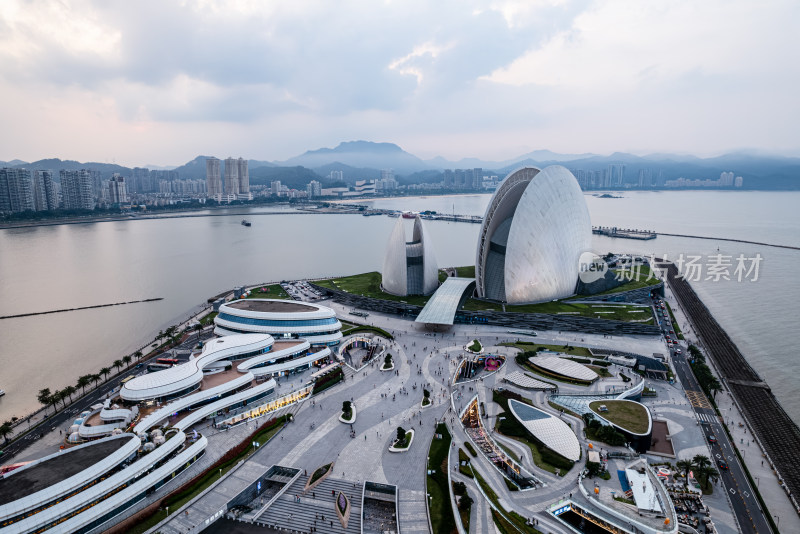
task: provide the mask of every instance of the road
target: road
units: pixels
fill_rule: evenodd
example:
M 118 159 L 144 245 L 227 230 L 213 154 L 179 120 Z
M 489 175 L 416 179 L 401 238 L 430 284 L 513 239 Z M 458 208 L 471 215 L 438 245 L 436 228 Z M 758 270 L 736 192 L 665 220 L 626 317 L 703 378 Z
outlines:
M 730 500 L 734 514 L 742 532 L 766 534 L 772 532 L 755 496 L 743 468 L 713 407 L 703 392 L 692 371 L 688 359 L 688 351 L 685 341 L 677 345 L 671 344 L 670 349 L 673 365 L 698 420 L 705 432 L 707 438 L 713 435 L 716 439 L 716 443 L 709 443 L 714 466 L 720 474 L 719 479 Z M 655 312 L 655 314 L 663 333 L 674 338 L 674 334 L 670 334 L 672 326 L 667 313 L 666 319 Z M 723 461 L 728 465 L 728 469 L 719 468 L 719 461 Z M 680 346 L 681 354 L 675 351 Z

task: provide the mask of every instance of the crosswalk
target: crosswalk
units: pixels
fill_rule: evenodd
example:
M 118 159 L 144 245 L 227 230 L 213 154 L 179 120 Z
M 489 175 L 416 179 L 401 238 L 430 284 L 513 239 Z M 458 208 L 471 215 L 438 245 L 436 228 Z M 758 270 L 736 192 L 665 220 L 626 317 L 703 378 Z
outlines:
M 717 420 L 716 416 L 709 414 L 702 413 L 698 413 L 697 415 L 700 420 L 705 422 L 712 423 L 717 421 Z
M 694 407 L 701 408 L 712 409 L 712 406 L 706 397 L 702 392 L 693 390 L 686 390 L 686 394 L 690 402 Z

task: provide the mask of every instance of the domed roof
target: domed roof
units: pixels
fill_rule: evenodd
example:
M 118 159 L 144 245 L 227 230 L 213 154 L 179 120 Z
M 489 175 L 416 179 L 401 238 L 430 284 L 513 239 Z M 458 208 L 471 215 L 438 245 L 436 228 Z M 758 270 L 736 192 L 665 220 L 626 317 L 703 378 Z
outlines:
M 489 204 L 480 233 L 476 261 L 476 285 L 479 296 L 510 303 L 540 302 L 567 297 L 574 294 L 578 279 L 579 260 L 581 253 L 589 250 L 591 243 L 591 222 L 583 194 L 574 176 L 563 166 L 551 166 L 541 170 L 531 167 L 522 168 L 509 174 L 494 194 Z

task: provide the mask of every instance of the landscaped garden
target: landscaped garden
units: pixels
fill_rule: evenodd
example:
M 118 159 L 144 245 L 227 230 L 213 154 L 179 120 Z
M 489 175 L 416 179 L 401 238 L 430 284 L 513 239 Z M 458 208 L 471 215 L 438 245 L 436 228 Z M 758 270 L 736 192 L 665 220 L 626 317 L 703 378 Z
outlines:
M 403 302 L 414 305 L 424 306 L 430 297 L 418 295 L 398 296 L 384 292 L 381 288 L 382 275 L 378 272 L 369 272 L 351 276 L 315 281 L 314 283 L 320 286 L 338 290 L 357 295 L 385 300 Z
M 255 298 L 264 299 L 291 299 L 292 297 L 282 288 L 280 284 L 272 284 L 251 289 L 250 294 L 246 297 L 249 299 Z
M 356 413 L 355 408 L 350 401 L 345 400 L 347 401 L 343 401 L 342 412 L 340 419 L 341 422 L 349 424 L 355 422 L 356 417 Z
M 393 356 L 389 353 L 387 353 L 384 358 L 384 362 L 381 368 L 382 371 L 388 371 L 394 369 L 393 360 Z
M 605 419 L 630 432 L 637 434 L 642 434 L 646 433 L 649 427 L 650 418 L 646 408 L 642 405 L 633 401 L 621 400 L 604 400 L 602 401 L 594 401 L 589 404 L 590 409 Z M 605 406 L 605 411 L 600 407 Z
M 475 353 L 480 353 L 482 351 L 482 347 L 481 343 L 477 340 L 472 340 L 471 344 L 470 344 L 466 347 L 468 351 Z
M 422 407 L 426 407 L 430 405 L 431 405 L 430 394 L 430 393 L 427 389 L 423 389 L 423 394 Z
M 312 392 L 315 395 L 343 380 L 344 380 L 344 375 L 342 367 L 338 367 L 328 373 L 316 379 Z
M 431 443 L 428 455 L 428 461 L 427 490 L 430 496 L 430 516 L 433 532 L 451 533 L 455 528 L 455 520 L 450 502 L 447 471 L 447 458 L 450 448 L 451 436 L 445 424 L 439 424 L 436 428 L 436 434 L 441 435 L 441 439 L 434 438 Z

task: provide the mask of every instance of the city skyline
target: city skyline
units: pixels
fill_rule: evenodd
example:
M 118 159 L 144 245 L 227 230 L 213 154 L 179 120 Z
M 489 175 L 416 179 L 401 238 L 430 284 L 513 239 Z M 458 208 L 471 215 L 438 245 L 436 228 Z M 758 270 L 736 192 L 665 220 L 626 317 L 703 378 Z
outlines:
M 797 128 L 800 107 L 793 95 L 800 67 L 783 59 L 786 50 L 797 49 L 797 5 L 781 1 L 758 5 L 749 2 L 628 6 L 623 3 L 559 2 L 535 4 L 508 1 L 499 3 L 386 5 L 352 3 L 343 7 L 298 3 L 290 9 L 280 5 L 148 3 L 110 8 L 92 1 L 51 4 L 7 3 L 0 19 L 8 31 L 0 52 L 5 67 L 0 83 L 0 94 L 8 103 L 0 117 L 16 127 L 4 130 L 2 159 L 20 158 L 31 161 L 44 156 L 111 161 L 132 166 L 172 165 L 215 150 L 280 160 L 300 153 L 309 146 L 332 146 L 342 139 L 393 140 L 422 157 L 503 159 L 535 149 L 604 153 L 619 150 L 640 154 L 661 151 L 713 155 L 746 148 L 788 155 L 799 155 Z M 70 135 L 76 121 L 84 125 L 81 136 Z

